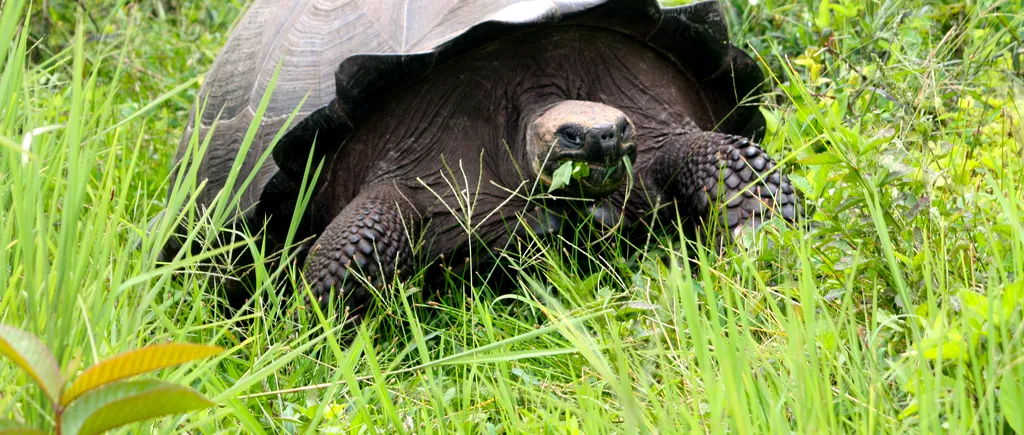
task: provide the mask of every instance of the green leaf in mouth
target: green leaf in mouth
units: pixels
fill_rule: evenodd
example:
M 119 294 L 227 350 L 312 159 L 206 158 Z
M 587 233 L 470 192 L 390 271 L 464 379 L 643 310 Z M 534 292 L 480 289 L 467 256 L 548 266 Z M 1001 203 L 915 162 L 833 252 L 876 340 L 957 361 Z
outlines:
M 564 161 L 552 175 L 552 180 L 548 190 L 549 193 L 568 185 L 572 178 L 578 179 L 589 176 L 590 170 L 589 166 L 585 162 L 571 161 Z

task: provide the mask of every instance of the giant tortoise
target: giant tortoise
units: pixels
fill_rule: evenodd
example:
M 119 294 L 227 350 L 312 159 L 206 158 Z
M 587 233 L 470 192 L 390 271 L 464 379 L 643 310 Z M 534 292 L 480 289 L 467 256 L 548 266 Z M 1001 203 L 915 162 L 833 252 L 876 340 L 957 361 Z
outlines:
M 342 301 L 356 315 L 372 300 L 370 289 L 381 282 L 408 277 L 415 261 L 467 254 L 470 245 L 498 246 L 526 230 L 542 235 L 558 231 L 563 222 L 585 215 L 604 225 L 650 225 L 658 215 L 673 223 L 680 215 L 734 234 L 776 215 L 791 221 L 797 213 L 793 188 L 758 144 L 766 124 L 755 103 L 764 77 L 752 58 L 729 42 L 725 17 L 716 1 L 666 8 L 651 0 L 256 0 L 227 41 L 200 90 L 202 113 L 194 109 L 177 155 L 180 164 L 197 125 L 199 141 L 209 138 L 209 148 L 199 161 L 198 176 L 208 184 L 195 200 L 204 207 L 225 185 L 233 161 L 243 152 L 240 174 L 256 173 L 240 196 L 236 221 L 257 229 L 269 249 L 280 249 L 298 203 L 304 205 L 298 238 L 310 237 L 303 273 L 317 301 Z M 274 74 L 278 77 L 250 149 L 239 149 Z M 323 165 L 308 202 L 297 201 L 309 167 Z M 285 121 L 301 105 L 294 122 L 283 132 Z M 171 242 L 165 249 L 165 258 L 181 247 Z M 269 149 L 273 159 L 260 160 Z

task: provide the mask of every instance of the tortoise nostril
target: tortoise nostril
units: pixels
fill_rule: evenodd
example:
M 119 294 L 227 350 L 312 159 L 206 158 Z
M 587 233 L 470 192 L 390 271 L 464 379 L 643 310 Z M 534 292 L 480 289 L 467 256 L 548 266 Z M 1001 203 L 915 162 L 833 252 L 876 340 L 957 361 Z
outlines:
M 617 146 L 619 141 L 619 136 L 617 128 L 614 126 L 604 126 L 602 127 L 595 127 L 590 130 L 589 135 L 593 138 L 596 145 L 602 148 L 609 149 Z

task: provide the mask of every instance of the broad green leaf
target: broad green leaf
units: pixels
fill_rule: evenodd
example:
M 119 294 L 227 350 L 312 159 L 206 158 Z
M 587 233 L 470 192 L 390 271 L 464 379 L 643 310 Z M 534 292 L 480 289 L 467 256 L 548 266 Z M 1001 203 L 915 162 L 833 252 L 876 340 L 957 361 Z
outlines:
M 147 346 L 136 350 L 125 352 L 94 365 L 81 374 L 73 383 L 63 396 L 61 403 L 65 406 L 77 397 L 94 388 L 122 379 L 195 360 L 214 355 L 222 351 L 220 347 L 204 345 L 167 343 Z
M 898 416 L 899 420 L 904 420 L 912 416 L 916 415 L 919 409 L 919 405 L 915 398 Z
M 967 289 L 963 289 L 958 292 L 958 295 L 962 301 L 962 305 L 975 314 L 988 321 L 989 309 L 989 304 L 987 298 Z
M 829 28 L 831 24 L 831 18 L 829 9 L 830 7 L 830 2 L 827 0 L 822 0 L 819 4 L 818 11 L 817 15 L 815 19 L 815 23 L 818 27 L 822 29 Z
M 644 301 L 635 300 L 624 303 L 617 311 L 615 315 L 617 317 L 629 314 L 644 312 L 652 312 L 658 310 L 659 306 L 648 303 Z
M 921 354 L 925 358 L 931 360 L 939 359 L 946 360 L 957 359 L 966 361 L 969 357 L 967 350 L 966 342 L 962 334 L 956 331 L 947 331 L 944 337 L 938 337 L 926 340 Z
M 768 133 L 769 132 L 774 132 L 778 130 L 779 121 L 775 113 L 767 108 L 763 107 L 758 107 L 758 108 L 765 120 Z
M 568 185 L 571 179 L 573 171 L 573 161 L 566 161 L 557 169 L 555 171 L 552 175 L 551 185 L 549 187 L 549 193 Z
M 0 325 L 0 353 L 12 360 L 36 381 L 53 404 L 59 403 L 60 396 L 63 383 L 63 378 L 56 360 L 44 343 L 30 333 L 5 325 Z
M 789 175 L 790 182 L 802 193 L 812 197 L 816 197 L 816 191 L 812 187 L 810 182 L 807 178 L 802 175 L 794 173 Z
M 828 151 L 816 154 L 797 160 L 798 164 L 809 165 L 827 165 L 841 163 L 842 161 L 839 157 Z
M 1001 408 L 1007 421 L 1016 433 L 1024 433 L 1024 369 L 1020 369 L 1015 371 L 1009 370 L 1005 372 L 1001 379 L 998 397 Z
M 8 420 L 4 420 L 0 419 L 0 435 L 45 435 L 45 432 L 42 431 L 23 424 Z
M 586 163 L 580 162 L 574 162 L 573 166 L 572 175 L 575 178 L 586 177 L 590 175 L 589 167 Z M 608 172 L 610 173 L 613 171 L 609 170 Z
M 1001 300 L 1001 307 L 1002 315 L 1000 321 L 1008 321 L 1016 309 L 1018 305 L 1022 304 L 1022 298 L 1024 298 L 1024 280 L 1019 280 L 1012 283 L 1005 288 Z
M 191 388 L 157 380 L 119 381 L 85 393 L 68 407 L 62 417 L 63 428 L 66 435 L 89 435 L 98 433 L 127 424 L 153 418 L 195 410 L 212 406 L 215 404 Z

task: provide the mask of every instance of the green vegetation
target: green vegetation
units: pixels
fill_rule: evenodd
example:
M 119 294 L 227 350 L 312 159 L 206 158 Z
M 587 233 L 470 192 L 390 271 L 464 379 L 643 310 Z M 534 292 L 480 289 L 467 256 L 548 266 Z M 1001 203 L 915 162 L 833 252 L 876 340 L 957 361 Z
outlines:
M 62 374 L 51 351 L 35 336 L 19 329 L 0 325 L 0 354 L 15 363 L 33 379 L 49 400 L 53 412 L 54 434 L 77 435 L 96 434 L 131 423 L 155 417 L 209 407 L 214 404 L 190 388 L 158 380 L 127 380 L 135 376 L 217 354 L 222 349 L 215 346 L 183 344 L 157 344 L 126 352 L 96 364 L 83 372 L 66 388 L 67 381 Z M 0 435 L 43 434 L 39 429 L 7 420 L 0 420 Z
M 607 264 L 588 260 L 590 237 L 552 242 L 524 241 L 508 262 L 525 270 L 511 292 L 499 293 L 483 281 L 451 279 L 443 292 L 416 279 L 390 289 L 379 311 L 353 336 L 341 326 L 325 322 L 274 283 L 298 278 L 293 269 L 260 262 L 253 308 L 236 314 L 219 311 L 205 265 L 216 252 L 181 257 L 168 266 L 155 262 L 155 248 L 167 235 L 169 217 L 134 248 L 148 221 L 164 207 L 171 158 L 203 76 L 246 3 L 148 0 L 3 1 L 0 26 L 0 323 L 33 332 L 50 348 L 65 378 L 123 351 L 166 341 L 215 344 L 226 348 L 223 358 L 158 372 L 159 379 L 192 387 L 220 406 L 125 427 L 124 432 L 197 433 L 513 433 L 698 432 L 897 433 L 901 432 L 1024 433 L 1024 162 L 1024 5 L 1019 1 L 727 1 L 734 41 L 757 55 L 772 76 L 764 108 L 770 131 L 763 146 L 786 165 L 805 203 L 806 220 L 793 229 L 774 223 L 722 255 L 672 234 L 659 234 L 644 250 Z M 53 427 L 47 393 L 14 364 L 0 363 L 0 417 L 43 429 Z M 214 218 L 197 227 L 197 241 L 219 225 Z M 238 242 L 262 257 L 250 238 Z M 175 197 L 171 209 L 191 210 Z

